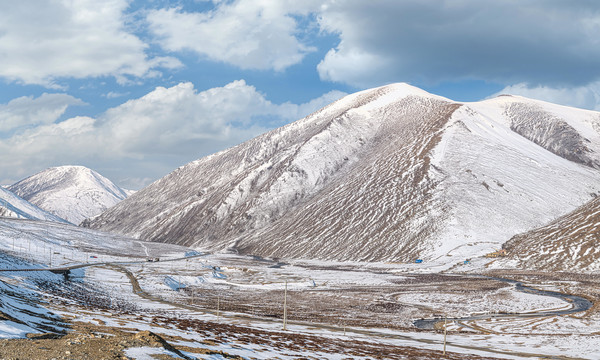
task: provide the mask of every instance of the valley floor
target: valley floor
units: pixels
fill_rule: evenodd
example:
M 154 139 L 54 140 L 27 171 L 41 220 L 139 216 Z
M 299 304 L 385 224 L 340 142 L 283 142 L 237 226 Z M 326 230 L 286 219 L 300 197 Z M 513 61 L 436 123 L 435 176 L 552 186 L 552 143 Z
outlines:
M 495 269 L 488 259 L 474 259 L 469 265 L 441 268 L 439 264 L 382 264 L 315 262 L 288 262 L 229 254 L 207 254 L 176 246 L 137 241 L 66 225 L 0 218 L 0 339 L 0 357 L 8 359 L 189 359 L 257 358 L 372 359 L 458 359 L 509 358 L 598 359 L 600 355 L 597 345 L 600 341 L 600 276 L 562 273 L 553 274 L 525 271 Z M 418 329 L 414 320 L 439 318 L 429 329 Z M 575 299 L 538 292 L 534 289 L 580 296 Z M 589 300 L 589 309 L 567 314 L 572 309 Z M 446 356 L 442 355 L 444 344 L 444 317 L 446 321 Z M 525 292 L 515 284 L 501 279 L 515 280 L 526 286 Z

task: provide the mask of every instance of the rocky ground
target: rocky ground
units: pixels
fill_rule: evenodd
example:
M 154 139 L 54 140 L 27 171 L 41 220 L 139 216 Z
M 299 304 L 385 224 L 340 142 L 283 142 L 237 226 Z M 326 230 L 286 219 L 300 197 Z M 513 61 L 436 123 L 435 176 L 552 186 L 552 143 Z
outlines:
M 84 323 L 74 323 L 71 331 L 63 336 L 48 334 L 30 334 L 27 339 L 0 340 L 0 357 L 7 360 L 86 359 L 100 360 L 133 359 L 126 354 L 126 349 L 146 347 L 165 349 L 163 353 L 152 356 L 157 359 L 191 359 L 197 356 L 213 356 L 218 359 L 243 359 L 223 351 L 207 349 L 223 342 L 227 342 L 236 337 L 240 341 L 245 341 L 267 347 L 273 347 L 291 351 L 305 351 L 307 356 L 285 356 L 284 358 L 297 358 L 314 359 L 321 358 L 309 355 L 314 352 L 327 353 L 343 358 L 352 359 L 358 357 L 382 359 L 492 359 L 483 357 L 452 353 L 442 355 L 441 351 L 422 350 L 410 347 L 388 346 L 358 341 L 346 341 L 284 332 L 274 333 L 236 326 L 198 321 L 180 320 L 161 317 L 152 320 L 157 325 L 166 325 L 184 328 L 188 331 L 207 332 L 217 332 L 221 335 L 217 337 L 212 336 L 201 342 L 197 342 L 192 346 L 174 345 L 185 338 L 161 335 L 148 331 L 140 331 L 130 328 L 120 328 Z

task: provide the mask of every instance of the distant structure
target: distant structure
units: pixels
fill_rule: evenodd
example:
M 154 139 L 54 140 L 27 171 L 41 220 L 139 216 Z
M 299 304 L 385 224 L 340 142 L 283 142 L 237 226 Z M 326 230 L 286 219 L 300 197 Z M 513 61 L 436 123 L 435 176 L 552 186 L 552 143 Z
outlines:
M 501 249 L 487 254 L 485 256 L 488 258 L 492 258 L 503 257 L 507 256 L 507 253 L 505 249 Z

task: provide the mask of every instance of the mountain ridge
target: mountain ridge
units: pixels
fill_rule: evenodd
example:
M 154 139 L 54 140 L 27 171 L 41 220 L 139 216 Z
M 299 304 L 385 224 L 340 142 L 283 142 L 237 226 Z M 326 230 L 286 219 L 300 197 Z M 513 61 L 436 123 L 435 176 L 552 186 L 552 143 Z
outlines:
M 67 223 L 67 221 L 40 208 L 19 197 L 3 187 L 0 187 L 0 216 L 17 218 L 21 219 L 40 220 Z
M 10 191 L 39 207 L 47 211 L 63 218 L 74 224 L 78 224 L 85 219 L 99 214 L 103 211 L 127 197 L 127 193 L 109 180 L 93 170 L 82 166 L 61 166 L 49 168 L 26 178 L 8 187 Z

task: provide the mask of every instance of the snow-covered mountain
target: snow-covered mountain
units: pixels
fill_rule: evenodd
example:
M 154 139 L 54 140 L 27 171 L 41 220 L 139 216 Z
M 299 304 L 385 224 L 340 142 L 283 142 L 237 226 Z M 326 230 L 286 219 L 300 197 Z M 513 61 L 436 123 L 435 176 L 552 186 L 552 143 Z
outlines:
M 81 166 L 62 166 L 47 169 L 18 182 L 8 188 L 12 192 L 37 206 L 74 224 L 78 224 L 85 219 L 99 214 L 127 197 L 127 193 L 112 182 L 91 169 Z
M 546 224 L 584 204 L 600 191 L 600 114 L 513 96 L 505 96 L 474 103 L 458 103 L 404 84 L 394 84 L 349 95 L 303 119 L 221 152 L 187 164 L 90 221 L 85 225 L 149 240 L 188 245 L 212 250 L 233 249 L 242 253 L 274 257 L 374 261 L 408 261 L 418 257 L 448 263 L 491 251 L 515 235 Z
M 17 218 L 21 219 L 42 220 L 67 223 L 64 219 L 62 219 L 57 216 L 43 210 L 5 189 L 4 187 L 0 187 L 0 216 Z

